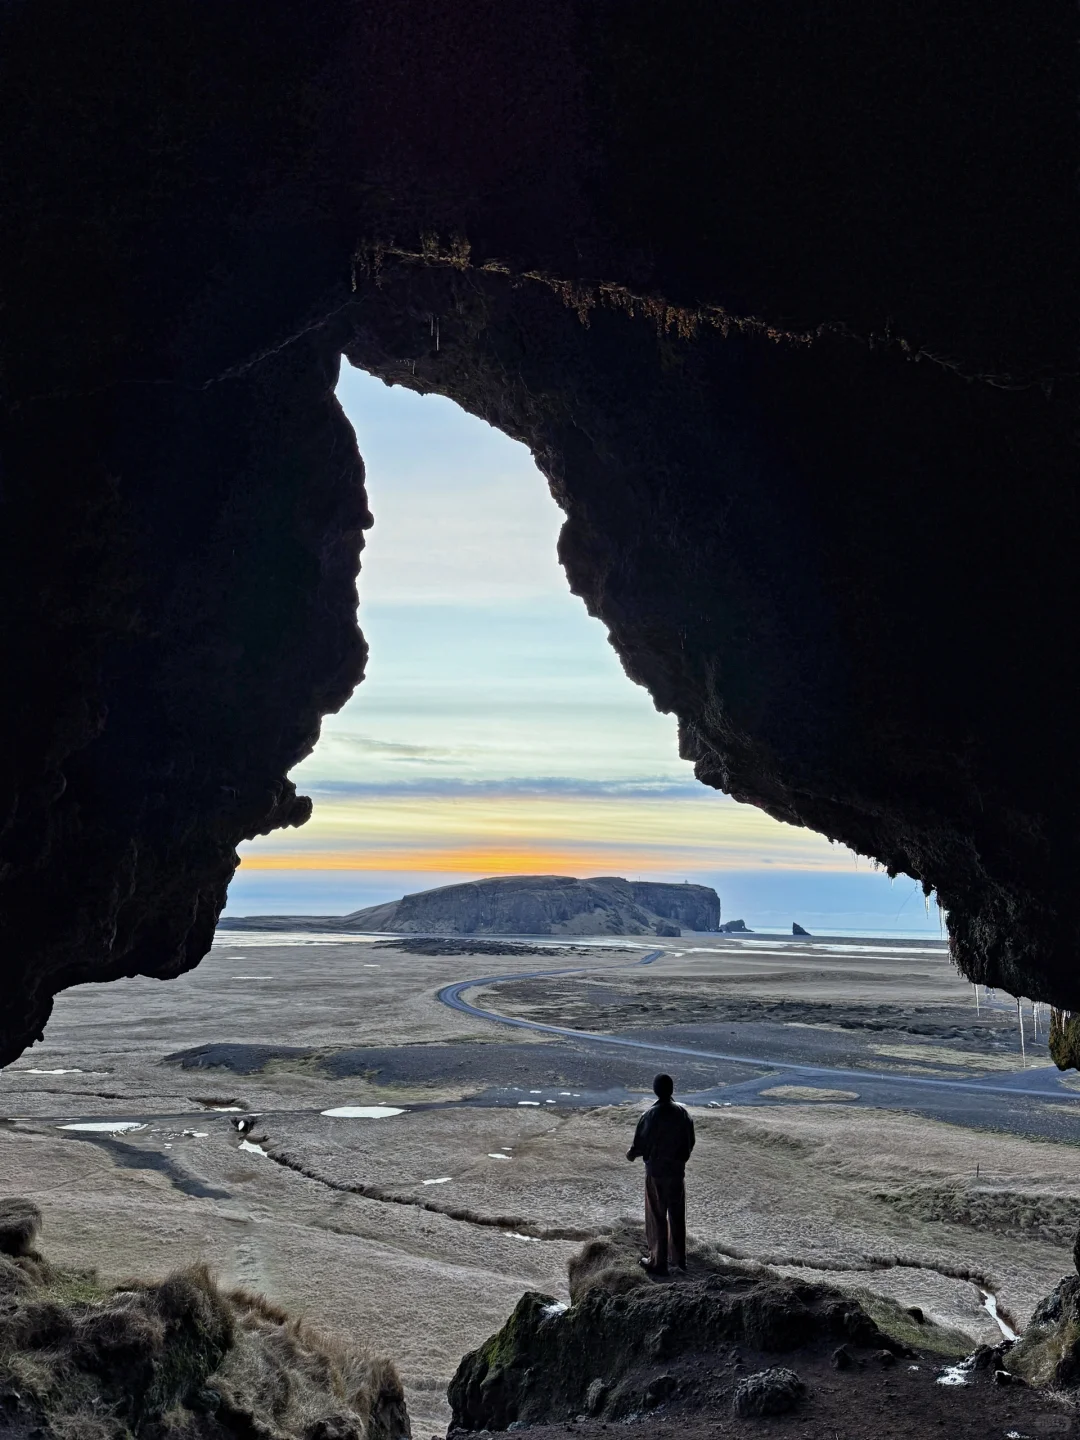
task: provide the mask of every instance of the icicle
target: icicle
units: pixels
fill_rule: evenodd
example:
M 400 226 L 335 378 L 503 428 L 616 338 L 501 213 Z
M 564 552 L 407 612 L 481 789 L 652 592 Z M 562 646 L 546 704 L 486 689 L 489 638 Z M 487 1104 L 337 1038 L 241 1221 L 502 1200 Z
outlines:
M 973 987 L 976 1004 L 977 1015 L 981 1014 L 980 1010 L 979 993 L 977 983 L 973 983 Z
M 1020 1035 L 1021 1048 L 1023 1065 L 1026 1069 L 1026 1057 L 1025 1040 L 1023 1022 L 1020 997 L 1017 997 L 1017 1011 Z

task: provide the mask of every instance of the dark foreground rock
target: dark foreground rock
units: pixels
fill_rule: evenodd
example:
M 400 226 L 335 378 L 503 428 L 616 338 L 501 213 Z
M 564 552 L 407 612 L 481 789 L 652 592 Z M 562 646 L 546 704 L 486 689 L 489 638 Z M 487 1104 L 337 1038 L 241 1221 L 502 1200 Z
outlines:
M 1005 1352 L 1001 1362 L 1004 1372 L 1035 1386 L 1054 1386 L 1080 1392 L 1080 1277 L 1073 1275 L 1062 1279 L 1057 1286 L 1036 1308 L 1020 1341 Z
M 393 1365 L 358 1346 L 328 1336 L 250 1291 L 221 1289 L 203 1265 L 178 1271 L 159 1283 L 132 1281 L 117 1287 L 102 1286 L 93 1273 L 57 1270 L 27 1243 L 0 1253 L 0 1434 L 44 1440 L 311 1440 L 405 1440 L 412 1434 L 401 1384 Z M 27 1201 L 7 1201 L 0 1211 L 0 1235 L 13 1233 L 1 1226 L 14 1206 L 37 1214 Z
M 587 1244 L 569 1263 L 570 1307 L 538 1294 L 525 1295 L 502 1330 L 464 1358 L 448 1390 L 453 1412 L 450 1440 L 483 1430 L 527 1430 L 531 1440 L 609 1440 L 615 1421 L 632 1421 L 635 1440 L 739 1440 L 766 1435 L 773 1440 L 918 1440 L 941 1434 L 952 1440 L 986 1440 L 994 1435 L 1080 1437 L 1075 1405 L 1068 1391 L 1001 1382 L 1009 1346 L 981 1347 L 961 1364 L 947 1362 L 949 1335 L 927 1314 L 917 1328 L 931 1343 L 907 1346 L 894 1332 L 917 1323 L 909 1313 L 878 1297 L 880 1328 L 854 1300 L 826 1287 L 793 1282 L 763 1268 L 726 1264 L 704 1251 L 692 1257 L 689 1278 L 660 1284 L 643 1277 L 635 1265 L 635 1238 L 629 1234 Z
M 669 1370 L 678 1356 L 735 1345 L 760 1353 L 789 1352 L 817 1343 L 843 1341 L 854 1347 L 906 1349 L 886 1336 L 857 1302 L 828 1287 L 782 1278 L 764 1269 L 697 1258 L 689 1278 L 661 1285 L 645 1277 L 635 1262 L 641 1246 L 631 1237 L 591 1241 L 570 1263 L 571 1304 L 568 1309 L 549 1296 L 530 1291 L 523 1296 L 502 1330 L 464 1357 L 448 1389 L 454 1426 L 464 1430 L 505 1429 L 514 1422 L 545 1423 L 588 1413 L 612 1419 L 653 1409 L 676 1394 L 680 1382 Z

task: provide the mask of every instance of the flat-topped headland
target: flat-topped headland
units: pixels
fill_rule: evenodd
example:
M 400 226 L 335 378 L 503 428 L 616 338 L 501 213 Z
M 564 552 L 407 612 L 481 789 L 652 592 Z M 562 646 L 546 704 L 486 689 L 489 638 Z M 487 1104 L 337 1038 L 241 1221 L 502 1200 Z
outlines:
M 720 927 L 721 905 L 715 889 L 700 884 L 630 881 L 620 877 L 581 879 L 563 876 L 504 876 L 431 889 L 340 916 L 265 916 L 223 917 L 221 929 L 341 930 L 439 935 L 640 935 L 677 936 L 684 930 L 715 933 Z

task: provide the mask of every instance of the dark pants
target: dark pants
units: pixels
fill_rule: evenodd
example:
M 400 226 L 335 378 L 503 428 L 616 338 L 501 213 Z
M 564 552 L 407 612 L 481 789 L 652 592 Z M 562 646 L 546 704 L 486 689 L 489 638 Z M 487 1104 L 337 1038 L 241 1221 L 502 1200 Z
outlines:
M 659 1271 L 667 1270 L 669 1261 L 676 1266 L 686 1267 L 685 1188 L 684 1178 L 661 1178 L 646 1176 L 646 1235 L 651 1267 Z

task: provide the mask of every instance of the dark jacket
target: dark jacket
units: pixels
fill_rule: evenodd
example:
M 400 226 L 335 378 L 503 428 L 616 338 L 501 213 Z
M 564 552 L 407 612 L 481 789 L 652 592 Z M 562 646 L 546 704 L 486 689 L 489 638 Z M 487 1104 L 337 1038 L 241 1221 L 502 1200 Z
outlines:
M 685 1108 L 672 1100 L 658 1101 L 640 1117 L 636 1130 L 633 1143 L 628 1154 L 631 1159 L 639 1155 L 644 1157 L 647 1175 L 657 1179 L 682 1179 L 685 1166 L 694 1147 L 695 1135 L 693 1121 Z

